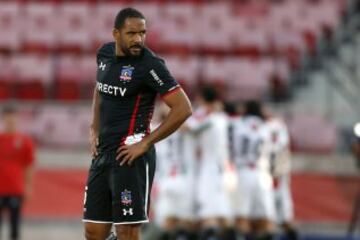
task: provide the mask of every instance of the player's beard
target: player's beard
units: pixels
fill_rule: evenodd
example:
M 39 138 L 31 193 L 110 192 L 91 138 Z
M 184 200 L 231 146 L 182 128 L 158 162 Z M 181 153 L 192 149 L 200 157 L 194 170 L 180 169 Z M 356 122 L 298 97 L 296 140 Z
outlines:
M 135 47 L 137 47 L 138 50 L 133 50 L 132 52 L 132 50 L 134 47 L 135 46 L 128 47 L 130 48 L 122 47 L 122 49 L 126 56 L 133 57 L 137 57 L 141 55 L 143 48 L 143 46 L 137 45 Z

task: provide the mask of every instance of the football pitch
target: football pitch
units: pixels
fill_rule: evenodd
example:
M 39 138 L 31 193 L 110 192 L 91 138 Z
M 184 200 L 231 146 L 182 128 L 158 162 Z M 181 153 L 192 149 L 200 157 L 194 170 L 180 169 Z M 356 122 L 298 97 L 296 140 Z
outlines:
M 84 239 L 83 232 L 83 226 L 81 221 L 73 220 L 55 220 L 25 220 L 22 227 L 21 240 L 77 240 Z M 345 224 L 333 224 L 329 223 L 325 224 L 316 223 L 308 224 L 299 223 L 298 226 L 303 240 L 360 240 L 359 232 L 357 232 L 356 237 L 350 238 L 345 235 L 347 227 Z M 148 225 L 142 236 L 142 240 L 158 240 L 158 229 L 154 226 Z M 2 234 L 0 238 L 5 240 L 8 239 L 8 226 L 5 224 L 2 228 Z

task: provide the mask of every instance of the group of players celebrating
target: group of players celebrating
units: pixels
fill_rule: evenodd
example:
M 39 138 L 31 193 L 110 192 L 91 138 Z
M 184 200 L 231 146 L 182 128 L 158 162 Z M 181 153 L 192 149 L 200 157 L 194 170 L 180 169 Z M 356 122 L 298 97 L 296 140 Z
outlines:
M 287 239 L 298 239 L 298 235 L 292 224 L 293 210 L 290 188 L 290 165 L 289 138 L 286 126 L 281 119 L 269 115 L 257 101 L 249 101 L 241 105 L 233 106 L 226 111 L 214 88 L 205 86 L 195 100 L 193 116 L 187 120 L 179 130 L 169 137 L 156 144 L 157 154 L 157 171 L 154 184 L 153 209 L 155 223 L 163 229 L 160 239 L 191 239 L 211 240 L 274 239 L 278 226 L 282 228 Z M 155 119 L 159 124 L 167 113 L 166 105 L 159 107 Z

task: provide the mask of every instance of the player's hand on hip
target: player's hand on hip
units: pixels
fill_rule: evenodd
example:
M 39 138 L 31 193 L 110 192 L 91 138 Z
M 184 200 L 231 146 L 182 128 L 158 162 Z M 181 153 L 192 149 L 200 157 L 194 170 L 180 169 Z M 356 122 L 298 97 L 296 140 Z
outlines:
M 118 148 L 117 152 L 117 156 L 116 159 L 120 161 L 120 165 L 122 166 L 125 164 L 131 165 L 135 159 L 136 159 L 145 153 L 149 148 L 148 144 L 144 141 L 140 141 L 140 142 L 130 145 L 124 145 Z
M 94 157 L 98 155 L 98 151 L 97 149 L 99 144 L 99 140 L 98 135 L 94 132 L 95 131 L 91 129 L 90 132 L 90 148 L 92 156 Z

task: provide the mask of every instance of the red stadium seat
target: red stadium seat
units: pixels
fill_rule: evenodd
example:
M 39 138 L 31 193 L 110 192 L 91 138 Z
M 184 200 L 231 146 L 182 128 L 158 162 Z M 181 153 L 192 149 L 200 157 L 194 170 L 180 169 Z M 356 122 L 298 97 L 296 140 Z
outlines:
M 88 99 L 91 98 L 93 90 L 95 83 L 97 67 L 95 59 L 95 56 L 89 55 L 61 55 L 58 60 L 56 67 L 56 72 L 55 76 L 57 89 L 55 87 L 55 98 L 61 100 L 76 100 L 84 98 Z
M 85 51 L 91 49 L 92 35 L 94 30 L 93 26 L 96 21 L 93 17 L 93 12 L 89 5 L 85 3 L 76 3 L 66 2 L 61 4 L 58 8 L 59 13 L 57 21 L 57 33 L 58 47 L 60 51 L 69 51 L 73 52 L 75 51 L 80 52 Z
M 190 96 L 194 96 L 196 88 L 199 83 L 198 81 L 199 76 L 199 72 L 200 60 L 196 57 L 187 55 L 180 57 L 172 55 L 166 55 L 168 56 L 163 56 L 166 62 L 166 64 L 170 71 L 173 75 L 177 81 L 179 81 L 182 86 L 185 90 Z
M 335 150 L 336 144 L 337 135 L 337 131 L 335 125 L 318 116 L 314 114 L 305 113 L 301 115 L 298 114 L 290 119 L 288 123 L 292 146 L 293 151 L 300 151 L 304 152 L 324 154 L 328 154 Z
M 0 55 L 0 70 L 1 68 L 0 75 L 0 100 L 5 100 L 10 98 L 13 97 L 13 88 L 15 69 L 11 61 L 9 61 L 9 57 L 6 55 Z
M 33 100 L 40 100 L 45 98 L 48 96 L 47 91 L 53 78 L 52 74 L 53 68 L 52 62 L 48 56 L 31 54 L 25 54 L 23 55 L 18 55 L 14 56 L 11 60 L 15 68 L 16 72 L 14 79 L 16 79 L 16 90 L 15 94 L 18 98 L 22 99 Z
M 153 4 L 143 1 L 145 2 L 137 2 L 132 5 L 140 11 L 146 16 L 147 22 L 147 29 L 148 27 L 147 36 L 147 43 L 151 48 L 157 52 L 166 52 L 166 47 L 163 43 L 165 42 L 162 39 L 165 34 L 167 34 L 164 29 L 170 30 L 166 28 L 167 24 L 167 21 L 164 21 L 165 17 L 163 13 L 163 9 L 164 5 Z
M 260 60 L 236 59 L 228 60 L 227 67 L 226 71 L 230 74 L 227 79 L 227 90 L 226 99 L 232 101 L 241 100 L 260 99 L 265 93 L 267 89 L 268 81 L 267 76 L 265 76 L 263 71 L 261 71 L 260 64 Z
M 16 79 L 15 75 L 16 73 L 16 67 L 14 63 L 14 61 L 12 61 L 12 59 L 11 55 L 1 55 L 0 53 L 0 80 L 1 82 L 14 83 Z
M 80 94 L 79 87 L 80 89 L 79 83 L 72 81 L 60 81 L 62 82 L 57 82 L 55 85 L 55 99 L 60 100 L 66 101 L 70 101 L 79 100 L 80 98 Z
M 88 127 L 90 123 L 91 115 L 90 106 L 81 107 L 72 105 L 71 106 L 63 105 L 56 106 L 52 105 L 50 106 L 44 106 L 39 109 L 38 113 L 32 121 L 31 130 L 39 140 L 40 144 L 49 147 L 54 147 L 58 148 L 65 147 L 69 148 L 70 147 L 76 148 L 88 146 L 87 135 L 88 137 Z M 72 127 L 68 128 L 70 124 Z
M 93 22 L 95 31 L 91 32 L 93 41 L 92 42 L 92 47 L 93 49 L 97 49 L 101 46 L 100 45 L 106 42 L 113 41 L 112 31 L 115 17 L 119 10 L 120 9 L 124 7 L 123 3 L 113 2 L 104 2 L 106 3 L 98 4 L 95 8 L 95 17 L 96 21 Z
M 230 53 L 232 49 L 231 39 L 227 37 L 218 37 L 221 36 L 231 36 L 234 30 L 229 27 L 229 23 L 232 21 L 230 13 L 231 13 L 230 5 L 223 2 L 219 3 L 214 3 L 203 5 L 199 10 L 200 21 L 198 24 L 194 23 L 194 27 L 196 27 L 196 36 L 199 40 L 198 46 L 202 48 L 202 52 L 206 54 L 217 54 Z
M 18 99 L 27 100 L 42 100 L 46 98 L 46 95 L 44 87 L 40 81 L 35 79 L 26 83 L 16 84 L 16 96 Z
M 2 100 L 6 100 L 12 97 L 12 90 L 11 86 L 8 82 L 4 82 L 0 80 L 0 101 Z
M 163 47 L 167 53 L 178 53 L 182 54 L 186 53 L 190 53 L 191 49 L 196 49 L 196 42 L 197 40 L 193 25 L 195 24 L 193 20 L 196 16 L 197 8 L 190 3 L 177 3 L 165 5 L 163 9 L 164 13 L 164 18 L 169 19 L 164 23 L 167 25 L 163 26 L 169 31 L 165 31 L 162 40 Z
M 20 46 L 21 42 L 20 34 L 21 32 L 21 22 L 22 18 L 18 16 L 20 16 L 20 5 L 15 2 L 0 2 L 0 27 L 1 31 L 0 38 L 0 50 L 8 52 L 11 51 L 18 50 Z
M 50 3 L 29 3 L 24 6 L 25 18 L 27 19 L 24 23 L 24 39 L 23 48 L 27 51 L 48 51 L 53 49 L 56 45 L 56 28 L 57 30 L 56 21 L 57 21 L 56 6 Z
M 61 55 L 58 60 L 56 67 L 55 80 L 55 86 L 56 86 L 54 95 L 56 99 L 61 100 L 76 100 L 80 99 L 80 84 L 82 76 L 81 65 L 81 57 L 77 55 Z
M 82 78 L 80 78 L 81 89 L 80 93 L 82 99 L 92 99 L 93 94 L 93 90 L 95 86 L 96 81 L 97 67 L 95 59 L 96 58 L 92 55 L 86 55 L 81 57 L 81 74 Z
M 121 8 L 130 5 L 140 10 L 146 17 L 148 30 L 146 44 L 156 52 L 167 56 L 170 69 L 191 95 L 200 84 L 212 84 L 229 91 L 228 97 L 238 98 L 260 97 L 266 89 L 279 83 L 284 86 L 288 86 L 289 72 L 298 68 L 305 53 L 314 53 L 319 39 L 323 34 L 324 29 L 331 33 L 338 24 L 346 5 L 345 0 L 269 1 L 215 1 L 191 0 L 172 1 L 164 0 L 139 1 L 131 0 L 114 1 L 91 0 L 64 1 L 60 0 L 36 0 L 0 1 L 0 51 L 19 54 L 45 52 L 48 63 L 43 68 L 39 59 L 29 65 L 18 56 L 16 61 L 5 58 L 5 65 L 0 63 L 0 78 L 3 85 L 1 89 L 3 98 L 7 98 L 7 82 L 16 83 L 14 95 L 26 99 L 40 99 L 52 96 L 60 100 L 90 99 L 96 73 L 95 56 L 91 54 L 105 42 L 114 40 L 111 33 L 115 16 Z M 80 54 L 66 63 L 63 56 L 58 57 L 58 53 Z M 253 73 L 250 66 L 256 61 L 257 70 Z M 248 90 L 240 96 L 237 91 Z M 210 56 L 215 58 L 201 60 Z M 268 57 L 277 63 L 274 65 Z
M 261 18 L 249 17 L 237 17 L 233 23 L 233 27 L 237 29 L 233 34 L 233 39 L 232 46 L 234 46 L 234 51 L 239 55 L 253 57 L 260 57 L 260 55 L 266 53 L 268 48 L 268 42 L 267 31 L 265 23 L 265 19 Z

